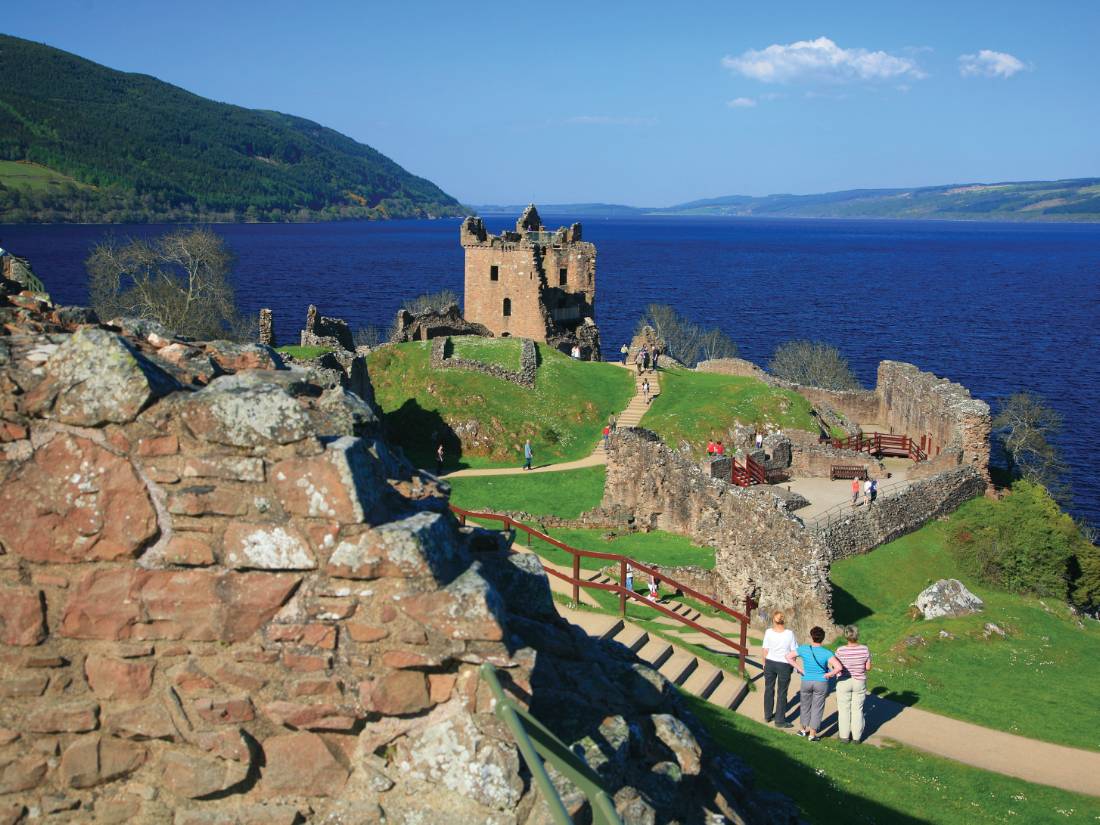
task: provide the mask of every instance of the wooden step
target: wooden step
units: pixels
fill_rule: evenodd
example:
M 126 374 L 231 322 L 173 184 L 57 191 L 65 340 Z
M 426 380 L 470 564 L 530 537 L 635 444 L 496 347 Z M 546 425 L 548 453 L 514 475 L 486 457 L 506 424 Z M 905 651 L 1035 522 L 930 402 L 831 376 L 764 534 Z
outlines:
M 683 688 L 694 695 L 707 700 L 724 680 L 725 676 L 722 670 L 708 663 L 701 662 L 694 672 L 683 684 Z
M 658 637 L 651 637 L 647 643 L 640 649 L 637 652 L 638 657 L 649 664 L 655 669 L 659 670 L 667 661 L 672 655 L 674 649 L 670 643 Z
M 683 685 L 696 669 L 699 663 L 697 657 L 691 654 L 675 650 L 672 655 L 659 670 L 669 681 L 678 686 Z

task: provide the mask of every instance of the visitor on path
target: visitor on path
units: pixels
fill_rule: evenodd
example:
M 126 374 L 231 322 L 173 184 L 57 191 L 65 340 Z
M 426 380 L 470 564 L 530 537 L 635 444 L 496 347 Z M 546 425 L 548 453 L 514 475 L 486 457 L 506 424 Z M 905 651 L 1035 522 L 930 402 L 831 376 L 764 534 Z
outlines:
M 602 435 L 603 446 L 606 452 L 608 448 L 609 437 L 611 430 L 611 425 L 607 425 L 603 428 Z
M 532 466 L 533 452 L 530 440 L 526 439 L 524 447 L 524 455 L 525 461 L 524 470 L 531 470 Z
M 769 723 L 774 722 L 777 728 L 790 728 L 790 723 L 786 721 L 787 710 L 787 693 L 793 670 L 793 666 L 787 660 L 788 654 L 798 650 L 793 632 L 785 627 L 785 616 L 780 610 L 772 614 L 772 626 L 765 631 L 762 646 L 764 657 L 764 722 Z
M 643 354 L 640 350 L 636 355 L 635 359 L 635 363 L 637 370 L 637 375 L 642 375 L 644 372 L 644 365 L 643 367 L 644 359 Z
M 651 575 L 648 584 L 648 598 L 652 601 L 657 601 L 659 597 L 659 580 L 655 575 Z
M 575 360 L 579 360 L 581 356 L 580 348 L 578 345 L 574 345 L 571 349 L 571 357 Z
M 646 404 L 649 404 L 650 400 L 650 385 L 648 379 L 644 379 L 642 385 L 643 397 Z
M 662 354 L 659 348 L 655 347 L 653 351 L 652 360 L 652 366 L 655 372 L 658 368 L 658 361 L 661 354 Z
M 761 449 L 763 441 L 763 434 L 757 430 L 755 437 L 755 446 L 757 450 Z
M 867 504 L 870 505 L 872 501 L 871 495 L 872 485 L 872 481 L 869 479 L 864 482 L 864 497 Z
M 616 432 L 617 424 L 617 418 L 615 415 L 611 415 L 609 421 L 609 425 L 612 433 Z
M 634 578 L 634 573 L 632 567 L 628 564 L 626 565 L 625 584 L 626 589 L 632 593 L 634 592 L 633 582 Z
M 715 452 L 716 456 L 724 456 L 724 447 L 723 443 L 720 439 L 715 445 Z
M 643 344 L 641 351 L 641 353 L 643 360 L 643 369 L 648 370 L 650 366 L 650 354 L 647 346 Z
M 858 506 L 861 486 L 860 479 L 857 477 L 852 480 L 851 488 L 852 494 L 852 506 Z
M 796 650 L 787 654 L 787 660 L 802 676 L 800 691 L 800 725 L 799 736 L 807 737 L 812 743 L 820 740 L 819 734 L 830 679 L 840 673 L 842 669 L 837 659 L 829 649 L 822 646 L 826 631 L 816 625 L 810 632 L 811 644 L 799 645 Z
M 620 350 L 621 357 L 622 361 L 622 365 L 625 367 L 627 364 L 629 349 L 628 345 L 624 343 Z
M 837 648 L 835 657 L 843 668 L 838 680 L 836 690 L 838 710 L 838 736 L 842 742 L 861 743 L 864 727 L 864 717 L 863 710 L 866 693 L 866 674 L 871 668 L 871 653 L 865 645 L 859 644 L 859 631 L 857 626 L 849 625 L 844 628 L 846 643 Z
M 442 442 L 440 442 L 437 447 L 436 454 L 436 475 L 438 476 L 442 475 L 444 463 L 444 446 Z
M 872 479 L 870 485 L 869 496 L 870 494 L 870 503 L 874 503 L 877 498 L 878 487 L 877 486 L 877 479 Z
M 715 453 L 716 446 L 714 440 L 709 440 L 706 449 L 708 457 L 714 457 Z

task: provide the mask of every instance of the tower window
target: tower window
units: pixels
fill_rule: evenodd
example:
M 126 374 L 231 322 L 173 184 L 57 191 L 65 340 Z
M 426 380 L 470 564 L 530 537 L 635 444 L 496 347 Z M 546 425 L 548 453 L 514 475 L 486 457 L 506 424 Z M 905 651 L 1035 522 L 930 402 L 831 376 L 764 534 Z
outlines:
M 493 264 L 490 268 L 490 281 L 499 281 L 499 266 Z
M 567 268 L 559 268 L 559 285 L 563 286 L 567 284 Z
M 511 314 L 511 302 L 509 298 L 505 298 L 503 301 L 503 316 L 508 318 Z

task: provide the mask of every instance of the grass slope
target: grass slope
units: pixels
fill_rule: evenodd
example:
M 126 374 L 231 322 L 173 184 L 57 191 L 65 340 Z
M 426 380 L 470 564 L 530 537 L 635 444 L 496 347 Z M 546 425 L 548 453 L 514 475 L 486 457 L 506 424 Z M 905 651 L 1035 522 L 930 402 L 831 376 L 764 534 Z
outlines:
M 423 466 L 434 466 L 433 432 L 444 441 L 446 457 L 445 468 L 521 466 L 524 438 L 531 438 L 536 465 L 576 460 L 593 452 L 608 416 L 621 412 L 633 394 L 633 379 L 629 372 L 611 364 L 576 361 L 549 347 L 538 345 L 540 362 L 534 390 L 476 372 L 457 369 L 434 369 L 429 365 L 430 342 L 415 342 L 379 348 L 367 357 L 376 399 L 383 409 L 390 438 L 402 447 L 413 461 Z
M 34 192 L 46 192 L 52 189 L 60 189 L 63 185 L 78 186 L 77 182 L 71 178 L 60 174 L 48 168 L 34 163 L 5 160 L 0 160 L 0 186 L 12 189 L 28 190 Z
M 753 425 L 761 429 L 799 429 L 817 432 L 817 425 L 810 413 L 811 405 L 805 398 L 789 390 L 771 387 L 756 378 L 694 372 L 689 370 L 675 369 L 662 371 L 660 375 L 661 391 L 643 418 L 641 425 L 657 433 L 666 443 L 675 447 L 683 440 L 689 442 L 698 453 L 704 452 L 707 441 L 714 437 L 723 438 L 726 431 L 736 424 Z
M 452 489 L 451 502 L 465 509 L 487 511 L 518 511 L 541 515 L 554 515 L 564 518 L 574 518 L 598 505 L 602 497 L 606 473 L 603 466 L 561 472 L 507 476 L 474 476 L 449 479 Z
M 286 345 L 276 348 L 278 352 L 283 353 L 295 358 L 303 360 L 309 360 L 333 351 L 329 347 L 313 345 L 312 346 L 290 345 Z
M 486 338 L 470 335 L 452 337 L 452 356 L 486 364 L 494 364 L 514 372 L 519 371 L 522 342 L 518 339 L 510 338 Z
M 934 523 L 863 556 L 838 561 L 831 567 L 834 613 L 839 623 L 857 623 L 877 659 L 871 685 L 883 688 L 891 698 L 942 714 L 1034 738 L 1090 749 L 1100 749 L 1100 670 L 1096 655 L 1100 647 L 1100 622 L 1078 619 L 1059 600 L 1020 596 L 985 587 L 959 570 L 951 550 L 956 522 L 986 507 L 1005 507 L 1008 503 L 977 500 L 968 503 L 946 521 Z M 986 602 L 984 611 L 970 616 L 926 621 L 909 618 L 909 605 L 924 587 L 940 578 L 957 578 Z M 1007 632 L 1007 637 L 983 634 L 984 624 L 993 622 Z M 941 630 L 952 635 L 942 639 Z
M 120 72 L 46 45 L 0 34 L 0 158 L 33 161 L 97 188 L 66 193 L 66 200 L 0 198 L 2 219 L 69 220 L 112 217 L 119 220 L 204 218 L 272 220 L 351 217 L 417 217 L 464 214 L 458 202 L 429 181 L 413 175 L 376 150 L 314 122 L 278 112 L 243 108 L 206 99 L 146 75 Z
M 1095 822 L 1100 820 L 1100 799 L 1074 794 L 977 769 L 908 749 L 847 745 L 831 740 L 812 743 L 745 718 L 683 692 L 683 699 L 721 747 L 752 765 L 758 786 L 791 796 L 811 822 L 825 824 L 849 822 L 883 825 L 980 825 L 984 823 L 1034 823 Z

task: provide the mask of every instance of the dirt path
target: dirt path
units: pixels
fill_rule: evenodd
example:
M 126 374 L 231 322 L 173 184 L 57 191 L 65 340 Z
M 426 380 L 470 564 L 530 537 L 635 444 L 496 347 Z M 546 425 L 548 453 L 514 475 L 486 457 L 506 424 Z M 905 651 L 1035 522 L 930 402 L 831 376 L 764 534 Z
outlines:
M 536 473 L 558 472 L 606 465 L 606 452 L 601 439 L 589 456 L 573 461 L 535 466 L 528 472 L 521 467 L 513 467 L 457 470 L 446 474 L 442 478 L 453 478 L 479 476 L 494 476 L 513 475 L 530 472 Z M 637 426 L 648 407 L 642 391 L 642 382 L 647 377 L 651 386 L 651 399 L 660 393 L 658 374 L 649 369 L 643 376 L 635 375 L 635 394 L 627 406 L 617 417 L 617 425 L 625 427 Z M 627 367 L 633 371 L 634 367 Z

